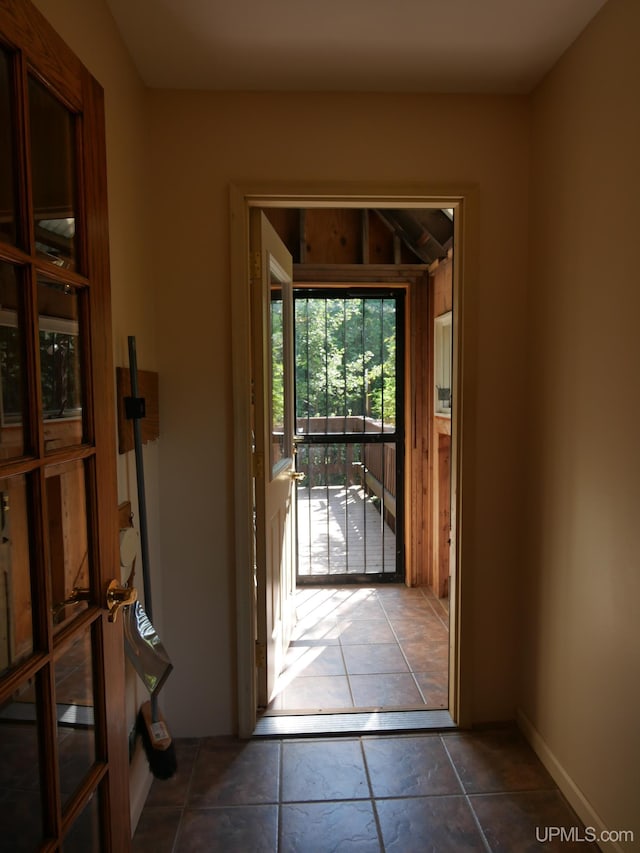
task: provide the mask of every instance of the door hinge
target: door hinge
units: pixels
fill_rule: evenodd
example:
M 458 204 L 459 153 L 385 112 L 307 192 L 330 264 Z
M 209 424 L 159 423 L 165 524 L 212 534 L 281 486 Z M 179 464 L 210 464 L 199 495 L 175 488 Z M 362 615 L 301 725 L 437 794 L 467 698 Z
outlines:
M 260 251 L 255 251 L 251 253 L 251 277 L 253 281 L 261 282 L 262 275 L 261 272 L 261 255 Z
M 256 640 L 255 647 L 255 656 L 256 668 L 262 668 L 266 667 L 266 644 Z
M 255 452 L 253 455 L 253 476 L 257 478 L 264 478 L 264 457 L 262 453 Z

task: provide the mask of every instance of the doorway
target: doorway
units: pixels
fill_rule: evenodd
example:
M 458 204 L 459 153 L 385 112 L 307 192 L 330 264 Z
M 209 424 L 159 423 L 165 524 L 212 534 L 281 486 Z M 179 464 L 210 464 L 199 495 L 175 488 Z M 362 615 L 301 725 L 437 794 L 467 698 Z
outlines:
M 294 320 L 297 567 L 294 607 L 297 619 L 263 715 L 291 717 L 297 726 L 299 716 L 403 712 L 448 709 L 448 601 L 445 592 L 439 599 L 430 586 L 405 586 L 404 508 L 405 378 L 413 373 L 405 356 L 405 286 L 373 285 L 296 286 L 294 280 Z M 421 349 L 434 351 L 435 342 L 424 341 Z M 419 287 L 429 287 L 429 282 L 421 275 Z M 442 388 L 445 382 L 442 368 L 437 378 Z M 444 509 L 449 491 L 440 498 Z M 425 335 L 430 324 L 420 324 Z
M 363 195 L 346 193 L 319 198 L 313 193 L 284 191 L 265 194 L 263 190 L 255 192 L 235 187 L 232 194 L 232 209 L 236 226 L 232 231 L 233 249 L 232 253 L 234 282 L 242 282 L 248 274 L 248 262 L 246 222 L 251 208 L 318 207 L 343 205 L 362 206 Z M 247 636 L 255 636 L 255 602 L 247 576 L 241 571 L 238 575 L 239 708 L 240 712 L 239 731 L 247 737 L 255 727 L 255 662 L 261 651 L 254 643 L 247 644 Z M 452 653 L 450 657 L 449 705 L 454 721 L 462 721 L 463 711 L 460 699 L 461 674 L 460 605 L 462 599 L 458 573 L 458 560 L 460 528 L 454 526 L 450 584 Z M 234 288 L 234 383 L 236 391 L 236 423 L 242 435 L 242 424 L 250 425 L 251 421 L 245 399 L 240 399 L 240 388 L 250 385 L 250 346 L 242 320 L 249 307 L 249 294 L 245 286 Z M 464 235 L 462 210 L 471 211 L 472 195 L 429 196 L 425 194 L 417 201 L 415 196 L 405 199 L 404 203 L 431 209 L 437 205 L 451 207 L 457 212 L 457 239 Z M 456 519 L 460 494 L 459 445 L 461 438 L 460 426 L 453 417 L 451 443 L 451 470 L 453 511 L 452 520 Z M 250 499 L 250 490 L 241 488 L 236 496 L 238 513 L 237 543 L 239 556 L 253 552 L 246 548 L 246 509 Z M 453 326 L 454 356 L 452 374 L 453 400 L 461 402 L 460 368 L 461 309 Z M 242 475 L 243 468 L 251 481 L 255 460 L 239 447 L 236 470 Z M 383 208 L 387 205 L 399 208 L 403 202 L 400 196 L 390 196 L 369 195 L 366 200 Z M 460 278 L 457 272 L 454 277 L 456 289 L 461 296 Z M 412 376 L 412 395 L 416 386 Z M 412 461 L 415 455 L 411 446 Z M 239 541 L 244 537 L 244 547 Z M 457 303 L 462 309 L 462 300 Z

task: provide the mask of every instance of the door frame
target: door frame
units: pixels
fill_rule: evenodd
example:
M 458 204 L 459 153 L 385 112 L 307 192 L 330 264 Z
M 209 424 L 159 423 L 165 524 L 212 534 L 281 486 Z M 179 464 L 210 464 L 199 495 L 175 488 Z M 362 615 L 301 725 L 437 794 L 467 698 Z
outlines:
M 463 519 L 463 501 L 472 506 L 475 489 L 475 413 L 477 309 L 476 269 L 478 222 L 478 188 L 474 185 L 347 183 L 334 184 L 262 183 L 230 185 L 230 275 L 232 319 L 232 361 L 234 437 L 234 480 L 237 694 L 238 736 L 251 738 L 257 721 L 256 662 L 256 605 L 254 575 L 255 554 L 254 537 L 253 458 L 251 424 L 251 325 L 249 220 L 251 208 L 289 207 L 298 208 L 454 208 L 455 263 L 453 273 L 453 298 L 454 302 L 452 391 L 454 404 L 451 451 L 452 523 L 454 533 L 451 544 L 449 712 L 456 725 L 463 728 L 471 724 L 471 697 L 472 633 L 470 600 L 473 571 L 473 525 Z

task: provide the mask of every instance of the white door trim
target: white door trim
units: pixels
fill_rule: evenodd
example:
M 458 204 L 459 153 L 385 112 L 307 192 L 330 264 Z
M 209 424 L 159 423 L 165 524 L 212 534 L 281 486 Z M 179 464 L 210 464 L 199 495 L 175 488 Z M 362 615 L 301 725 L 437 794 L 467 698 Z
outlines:
M 234 481 L 238 734 L 243 739 L 252 736 L 256 723 L 255 639 L 256 609 L 255 599 L 252 468 L 250 275 L 249 264 L 249 209 L 255 207 L 351 207 L 406 208 L 437 207 L 454 208 L 455 254 L 453 282 L 454 304 L 453 353 L 452 487 L 452 516 L 455 520 L 455 535 L 452 544 L 452 565 L 456 567 L 450 583 L 450 637 L 449 712 L 459 727 L 471 724 L 470 683 L 472 653 L 469 597 L 473 563 L 473 517 L 463 520 L 463 505 L 472 506 L 475 492 L 475 414 L 477 310 L 477 278 L 478 189 L 470 185 L 382 185 L 374 183 L 332 185 L 264 183 L 231 185 L 230 206 L 233 403 L 234 425 Z

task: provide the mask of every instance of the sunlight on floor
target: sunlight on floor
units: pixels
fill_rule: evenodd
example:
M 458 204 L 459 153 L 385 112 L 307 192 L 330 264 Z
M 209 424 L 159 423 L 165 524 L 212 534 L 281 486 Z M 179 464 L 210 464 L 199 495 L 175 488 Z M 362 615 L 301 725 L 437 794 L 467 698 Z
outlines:
M 423 588 L 410 589 L 400 584 L 359 586 L 301 587 L 296 594 L 297 622 L 287 654 L 284 669 L 278 680 L 267 713 L 332 713 L 349 710 L 445 709 L 448 704 L 448 603 L 435 597 L 430 590 Z

